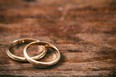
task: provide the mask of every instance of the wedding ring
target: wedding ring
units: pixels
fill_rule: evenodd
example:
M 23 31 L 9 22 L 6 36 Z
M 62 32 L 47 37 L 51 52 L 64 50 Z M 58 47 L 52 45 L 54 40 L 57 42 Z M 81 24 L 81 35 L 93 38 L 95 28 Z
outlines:
M 39 41 L 39 40 L 28 38 L 23 38 L 25 39 L 21 39 L 13 41 L 14 42 L 10 44 L 6 52 L 9 57 L 14 60 L 19 61 L 26 62 L 28 61 L 24 58 L 26 57 L 20 57 L 13 54 L 13 50 L 12 50 L 14 46 L 18 46 L 16 45 L 21 44 L 30 43 L 35 41 Z M 46 52 L 47 52 L 45 48 L 46 47 L 43 47 L 43 51 L 38 55 L 30 58 L 37 60 L 41 59 L 44 55 L 45 57 Z M 39 48 L 41 48 L 40 46 Z
M 47 42 L 41 41 L 36 41 L 31 43 L 30 43 L 25 47 L 23 52 L 24 54 L 24 56 L 28 61 L 36 66 L 41 67 L 39 68 L 44 68 L 50 66 L 51 66 L 59 62 L 61 56 L 59 50 L 53 45 Z M 38 61 L 34 59 L 27 54 L 27 50 L 30 46 L 31 45 L 41 45 L 45 46 L 46 49 L 51 48 L 54 50 L 55 50 L 55 52 L 57 56 L 55 59 L 55 60 L 48 62 L 44 62 Z

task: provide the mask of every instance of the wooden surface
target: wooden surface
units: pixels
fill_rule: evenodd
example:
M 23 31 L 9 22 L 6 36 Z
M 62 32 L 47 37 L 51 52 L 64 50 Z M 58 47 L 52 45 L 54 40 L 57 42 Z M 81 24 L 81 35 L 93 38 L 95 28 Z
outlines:
M 96 77 L 94 76 L 101 77 L 115 77 L 116 75 L 116 12 L 115 8 L 110 8 L 109 5 L 107 7 L 98 9 L 83 3 L 78 6 L 75 2 L 77 0 L 71 1 L 70 1 L 65 4 L 66 1 L 62 2 L 54 1 L 50 0 L 50 2 L 41 2 L 43 1 L 33 2 L 37 0 L 30 0 L 30 2 L 26 2 L 26 0 L 17 2 L 18 0 L 15 2 L 14 3 L 10 2 L 4 1 L 0 1 L 0 33 L 0 77 L 8 77 L 19 76 L 23 77 L 27 76 L 42 77 L 70 77 L 87 76 Z M 28 38 L 26 37 L 47 41 L 57 46 L 60 51 L 62 55 L 62 57 L 60 61 L 57 65 L 50 67 L 46 69 L 42 69 L 35 67 L 32 65 L 28 63 L 22 63 L 14 61 L 8 57 L 6 53 L 6 49 L 11 42 L 17 39 L 24 38 Z

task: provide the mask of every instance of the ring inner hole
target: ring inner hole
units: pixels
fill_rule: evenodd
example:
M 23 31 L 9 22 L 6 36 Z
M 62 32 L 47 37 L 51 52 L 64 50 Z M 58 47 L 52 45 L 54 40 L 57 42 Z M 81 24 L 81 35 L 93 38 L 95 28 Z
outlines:
M 23 52 L 24 47 L 31 42 L 24 42 L 26 43 L 19 42 L 17 43 L 12 45 L 12 48 L 11 46 L 10 50 L 13 54 L 17 56 L 24 57 Z
M 33 45 L 31 45 L 28 47 L 28 49 L 27 49 L 27 53 L 31 58 L 33 55 L 32 54 L 36 54 L 34 55 L 35 56 L 39 54 L 42 52 L 42 48 L 41 47 L 44 47 L 44 45 L 37 45 L 37 44 L 33 44 Z M 38 61 L 42 61 L 42 62 L 49 62 L 55 60 L 57 56 L 55 50 L 51 48 L 47 48 L 47 52 L 46 55 L 43 58 Z M 39 49 L 41 49 L 40 51 Z M 31 54 L 31 53 L 33 53 Z
M 30 57 L 33 57 L 38 55 L 44 51 L 45 50 L 44 46 L 40 45 L 36 46 L 38 45 L 30 45 L 28 49 L 26 50 L 29 52 L 27 52 Z
M 28 41 L 22 42 L 24 41 L 18 41 L 20 42 L 13 44 L 10 49 L 10 50 L 13 54 L 17 56 L 24 57 L 23 52 L 24 47 L 32 41 Z M 36 46 L 32 45 L 34 46 L 29 50 L 32 51 L 32 52 L 27 53 L 31 56 L 34 56 L 40 54 L 42 51 L 42 47 L 41 50 L 37 48 L 41 48 Z M 38 52 L 35 51 L 38 50 Z M 39 52 L 39 50 L 40 50 L 40 51 Z

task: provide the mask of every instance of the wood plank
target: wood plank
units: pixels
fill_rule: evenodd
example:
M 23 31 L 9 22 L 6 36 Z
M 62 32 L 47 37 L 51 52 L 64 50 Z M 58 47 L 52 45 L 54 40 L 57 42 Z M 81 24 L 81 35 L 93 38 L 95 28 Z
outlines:
M 70 0 L 64 1 L 66 0 L 62 1 L 55 0 L 57 1 L 50 0 L 49 2 L 47 1 L 42 0 L 36 1 L 37 0 L 32 0 L 28 2 L 28 0 L 23 0 L 18 2 L 14 0 L 10 1 L 0 1 L 0 11 L 1 9 L 0 16 L 0 76 L 7 77 L 13 77 L 18 76 L 25 77 L 33 77 L 31 76 L 38 77 L 76 77 L 81 76 L 88 77 L 86 76 L 95 77 L 115 77 L 116 75 L 116 59 L 115 61 L 116 55 L 116 10 L 114 5 L 113 4 L 110 8 L 110 4 L 114 1 L 112 0 L 108 2 L 104 0 L 97 2 L 93 2 L 93 3 L 88 0 L 87 3 L 80 0 L 79 1 L 75 0 L 69 1 Z M 49 42 L 55 45 L 60 51 L 62 55 L 59 63 L 51 67 L 45 69 L 41 69 L 32 65 L 33 64 L 17 62 L 9 58 L 6 53 L 6 49 L 11 42 L 17 39 L 24 38 L 28 38 L 33 38 Z M 22 50 L 19 49 L 15 54 L 22 55 Z M 49 57 L 46 58 L 41 61 L 47 61 Z M 12 4 L 13 2 L 11 1 L 14 1 L 14 5 Z M 95 3 L 95 5 L 92 4 Z M 101 6 L 96 6 L 99 5 Z

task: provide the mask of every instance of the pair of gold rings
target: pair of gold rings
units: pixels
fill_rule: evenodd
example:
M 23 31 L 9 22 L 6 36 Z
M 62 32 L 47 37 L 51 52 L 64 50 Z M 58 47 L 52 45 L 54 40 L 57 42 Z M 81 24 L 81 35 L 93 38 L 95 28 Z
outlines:
M 10 44 L 6 52 L 9 57 L 14 60 L 24 62 L 29 62 L 39 67 L 43 67 L 42 68 L 46 67 L 51 66 L 59 62 L 61 55 L 58 49 L 52 44 L 44 41 L 40 41 L 35 39 L 27 38 L 23 38 L 25 39 L 21 39 L 13 41 L 14 42 Z M 46 54 L 48 50 L 48 48 L 50 48 L 54 50 L 57 57 L 52 61 L 48 62 L 44 62 L 38 60 L 41 59 L 46 55 Z M 40 46 L 39 49 L 43 49 L 41 53 L 33 57 L 30 57 L 27 52 L 28 52 L 28 48 L 32 45 L 39 45 Z M 14 46 L 17 46 L 19 44 L 24 44 L 25 43 L 29 43 L 24 47 L 23 52 L 24 57 L 17 56 L 13 54 L 13 50 L 12 50 Z

